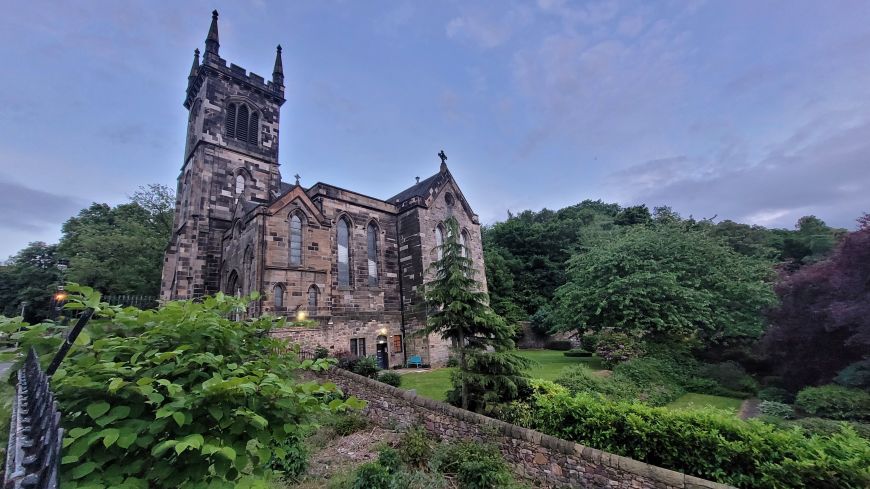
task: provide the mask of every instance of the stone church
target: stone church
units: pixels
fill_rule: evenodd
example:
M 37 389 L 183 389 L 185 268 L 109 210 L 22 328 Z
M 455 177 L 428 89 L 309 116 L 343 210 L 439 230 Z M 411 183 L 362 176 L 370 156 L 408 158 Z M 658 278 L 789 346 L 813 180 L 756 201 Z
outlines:
M 214 11 L 202 58 L 196 49 L 183 105 L 189 111 L 186 144 L 178 185 L 173 233 L 165 254 L 160 295 L 163 300 L 196 298 L 220 292 L 243 295 L 259 290 L 261 298 L 249 306 L 249 315 L 268 314 L 311 319 L 315 326 L 288 328 L 275 332 L 309 348 L 321 344 L 336 353 L 344 351 L 376 357 L 384 368 L 406 365 L 407 359 L 419 354 L 424 364 L 441 365 L 447 360 L 449 345 L 439 337 L 416 334 L 427 321 L 421 286 L 432 276 L 431 264 L 438 259 L 439 246 L 445 235 L 444 221 L 451 215 L 458 219 L 465 251 L 473 261 L 477 280 L 486 288 L 479 221 L 447 167 L 443 151 L 438 172 L 383 200 L 322 182 L 305 188 L 296 177 L 294 182 L 282 182 L 278 152 L 280 108 L 284 102 L 284 75 L 279 45 L 271 81 L 219 57 L 218 13 Z

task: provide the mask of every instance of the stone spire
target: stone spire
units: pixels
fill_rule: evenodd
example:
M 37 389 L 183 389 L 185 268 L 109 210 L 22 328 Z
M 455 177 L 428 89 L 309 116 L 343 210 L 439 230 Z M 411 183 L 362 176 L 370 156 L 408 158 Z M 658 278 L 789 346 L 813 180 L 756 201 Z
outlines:
M 274 67 L 273 72 L 273 82 L 279 85 L 283 85 L 284 77 L 283 71 L 282 56 L 282 48 L 280 44 L 276 47 L 276 55 Z
M 219 53 L 219 47 L 218 24 L 217 25 L 218 17 L 217 9 L 212 12 L 212 19 L 208 34 L 205 43 L 205 54 L 211 53 L 217 56 Z
M 199 62 L 200 52 L 198 48 L 194 50 L 194 58 L 190 72 L 189 77 L 189 82 L 193 80 L 197 76 L 199 67 Z

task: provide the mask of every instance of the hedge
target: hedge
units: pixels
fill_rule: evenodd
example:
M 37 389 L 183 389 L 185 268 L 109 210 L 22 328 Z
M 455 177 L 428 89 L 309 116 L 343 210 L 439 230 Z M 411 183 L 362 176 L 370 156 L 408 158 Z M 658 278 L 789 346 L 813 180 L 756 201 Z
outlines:
M 531 428 L 588 446 L 741 488 L 866 488 L 870 483 L 870 443 L 845 426 L 830 436 L 807 436 L 799 429 L 783 430 L 759 421 L 743 421 L 716 410 L 685 411 L 651 407 L 637 403 L 612 402 L 590 394 L 535 395 L 530 418 Z

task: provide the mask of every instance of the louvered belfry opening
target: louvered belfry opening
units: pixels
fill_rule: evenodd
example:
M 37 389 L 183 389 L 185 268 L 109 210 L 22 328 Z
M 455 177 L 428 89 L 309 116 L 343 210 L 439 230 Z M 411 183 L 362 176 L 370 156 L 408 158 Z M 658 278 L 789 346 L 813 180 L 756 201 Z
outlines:
M 227 106 L 226 127 L 227 137 L 231 138 L 254 145 L 258 144 L 259 128 L 259 114 L 255 111 L 252 112 L 245 104 L 238 104 L 232 103 Z
M 253 112 L 250 117 L 250 122 L 248 130 L 248 142 L 251 144 L 258 144 L 258 112 Z
M 236 104 L 229 104 L 227 108 L 227 116 L 226 123 L 227 133 L 228 137 L 235 137 L 236 119 Z

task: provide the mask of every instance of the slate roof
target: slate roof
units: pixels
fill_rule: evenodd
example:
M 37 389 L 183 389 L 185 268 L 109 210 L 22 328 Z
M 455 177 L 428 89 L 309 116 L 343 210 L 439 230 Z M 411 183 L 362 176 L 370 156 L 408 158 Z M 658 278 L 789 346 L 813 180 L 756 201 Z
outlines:
M 427 197 L 432 187 L 435 186 L 437 178 L 440 174 L 440 172 L 425 179 L 394 196 L 386 200 L 386 202 L 394 203 L 402 202 L 414 197 Z

